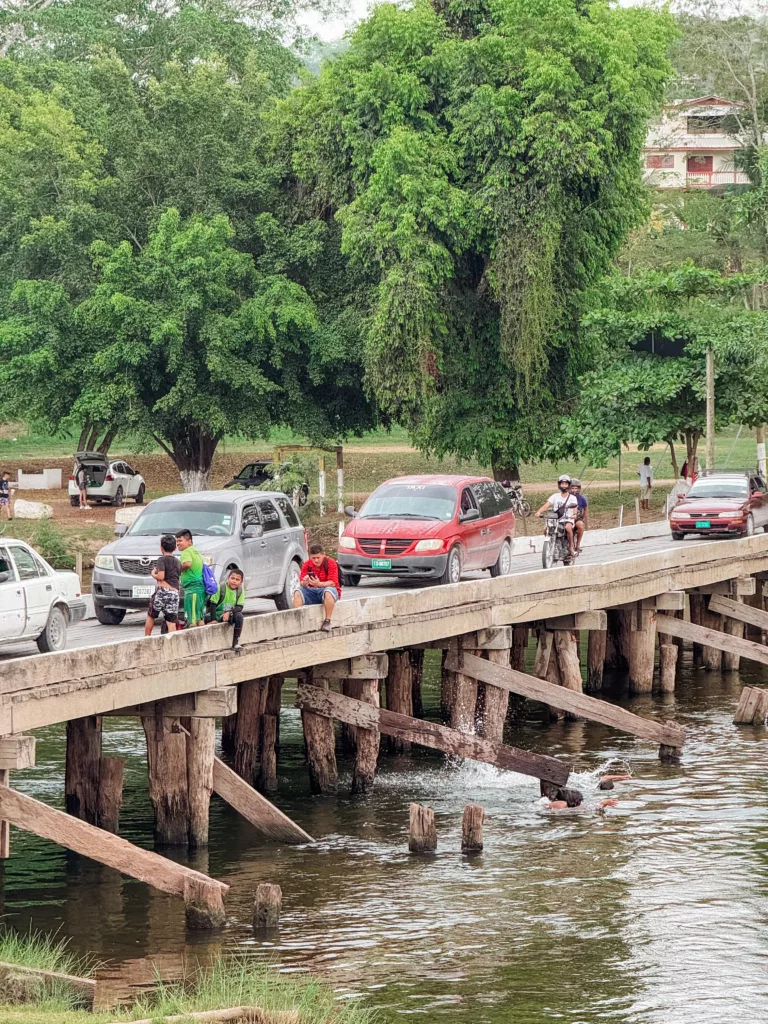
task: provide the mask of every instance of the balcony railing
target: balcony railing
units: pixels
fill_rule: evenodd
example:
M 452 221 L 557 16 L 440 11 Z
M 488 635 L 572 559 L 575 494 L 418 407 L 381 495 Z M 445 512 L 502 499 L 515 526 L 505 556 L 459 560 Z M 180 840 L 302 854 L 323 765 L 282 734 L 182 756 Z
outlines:
M 727 184 L 750 184 L 749 177 L 743 170 L 733 170 L 705 172 L 688 170 L 686 176 L 686 188 L 708 188 L 716 185 Z

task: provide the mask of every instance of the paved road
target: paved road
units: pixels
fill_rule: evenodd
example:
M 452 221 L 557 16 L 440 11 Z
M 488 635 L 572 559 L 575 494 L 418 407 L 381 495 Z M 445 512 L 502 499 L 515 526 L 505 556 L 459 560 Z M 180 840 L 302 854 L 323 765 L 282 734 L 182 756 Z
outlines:
M 68 649 L 96 646 L 140 637 L 143 633 L 144 613 L 129 613 L 120 626 L 105 626 L 91 618 L 71 628 L 68 637 Z M 685 543 L 697 543 L 696 538 L 676 542 L 666 538 L 653 538 L 644 540 L 584 549 L 577 564 L 591 564 L 618 560 L 679 546 Z M 342 601 L 353 601 L 362 596 L 375 596 L 420 589 L 420 583 L 403 581 L 381 582 L 377 580 L 363 580 L 357 588 L 347 587 L 342 594 Z M 37 654 L 38 650 L 34 643 L 0 646 L 0 661 Z M 541 556 L 537 554 L 517 556 L 513 561 L 513 573 L 541 570 Z M 275 611 L 275 604 L 269 599 L 251 599 L 246 602 L 246 614 L 261 614 Z M 465 579 L 477 579 L 488 578 L 487 571 L 466 574 Z

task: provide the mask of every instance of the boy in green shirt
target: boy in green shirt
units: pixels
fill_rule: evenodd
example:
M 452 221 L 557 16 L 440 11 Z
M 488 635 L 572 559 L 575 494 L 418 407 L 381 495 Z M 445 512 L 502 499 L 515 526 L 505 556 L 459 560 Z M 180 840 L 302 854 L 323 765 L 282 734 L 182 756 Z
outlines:
M 217 622 L 232 624 L 234 628 L 233 649 L 240 649 L 240 638 L 243 626 L 243 609 L 245 597 L 243 586 L 243 573 L 237 569 L 231 569 L 226 582 L 221 584 L 216 594 L 209 599 L 212 612 Z
M 186 619 L 189 626 L 198 626 L 203 624 L 206 599 L 203 577 L 203 559 L 198 550 L 194 547 L 191 531 L 185 529 L 177 532 L 175 536 L 180 556 L 181 570 L 180 579 L 184 594 L 184 610 Z

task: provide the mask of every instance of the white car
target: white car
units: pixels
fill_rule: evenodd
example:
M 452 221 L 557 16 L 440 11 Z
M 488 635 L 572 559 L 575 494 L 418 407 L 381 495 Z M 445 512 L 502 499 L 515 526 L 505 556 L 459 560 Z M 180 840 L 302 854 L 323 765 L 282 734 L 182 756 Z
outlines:
M 85 614 L 86 605 L 81 593 L 80 580 L 74 572 L 54 570 L 40 555 L 24 542 L 0 536 L 0 643 L 27 640 L 35 640 L 41 652 L 60 651 L 66 646 L 68 625 L 81 621 Z
M 139 505 L 143 504 L 146 488 L 145 482 L 142 476 L 123 460 L 119 459 L 111 460 L 101 453 L 84 451 L 75 453 L 75 461 L 72 474 L 69 479 L 68 489 L 71 505 L 75 507 L 79 506 L 79 490 L 76 477 L 80 466 L 84 466 L 87 476 L 87 497 L 89 502 L 107 502 L 115 506 L 122 506 L 127 498 L 131 498 Z

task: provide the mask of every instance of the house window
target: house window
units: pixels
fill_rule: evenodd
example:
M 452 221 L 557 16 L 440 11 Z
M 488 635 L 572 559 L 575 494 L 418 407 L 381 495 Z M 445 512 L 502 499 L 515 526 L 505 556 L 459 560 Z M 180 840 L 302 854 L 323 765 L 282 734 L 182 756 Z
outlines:
M 674 154 L 648 154 L 646 157 L 645 167 L 651 169 L 674 168 Z

